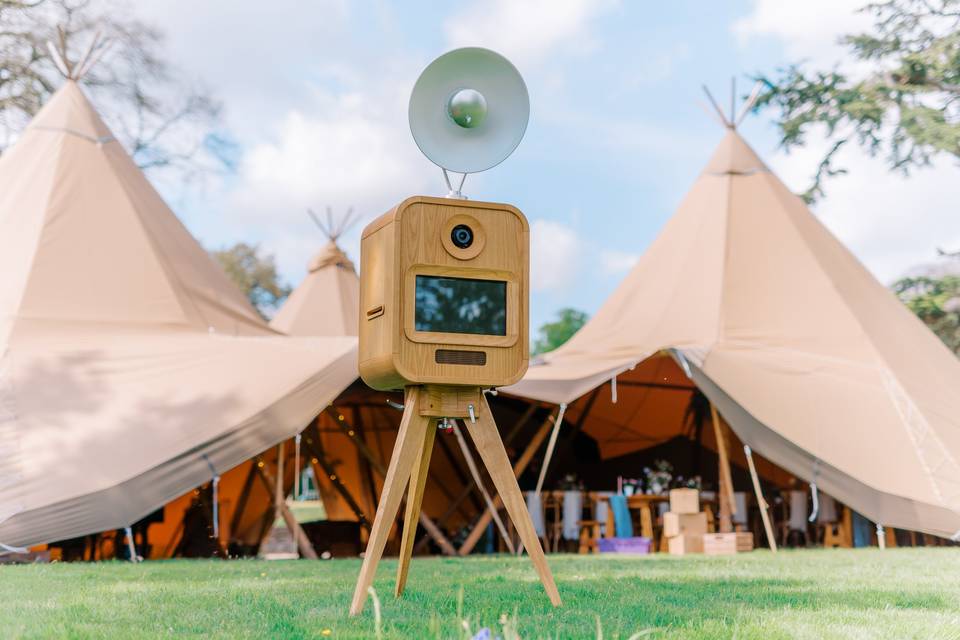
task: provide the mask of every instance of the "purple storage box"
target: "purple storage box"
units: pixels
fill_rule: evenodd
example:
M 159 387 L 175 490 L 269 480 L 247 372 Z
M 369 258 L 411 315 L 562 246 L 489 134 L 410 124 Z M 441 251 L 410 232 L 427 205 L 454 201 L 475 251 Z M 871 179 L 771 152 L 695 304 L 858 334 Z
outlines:
M 598 538 L 598 548 L 601 553 L 645 554 L 649 554 L 651 549 L 651 539 L 644 537 L 616 537 L 612 538 Z

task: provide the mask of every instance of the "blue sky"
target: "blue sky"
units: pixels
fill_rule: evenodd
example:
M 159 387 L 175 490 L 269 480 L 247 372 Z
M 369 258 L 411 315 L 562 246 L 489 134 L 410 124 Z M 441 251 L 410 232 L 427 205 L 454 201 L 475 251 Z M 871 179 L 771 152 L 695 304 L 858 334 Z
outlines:
M 207 246 L 216 247 L 240 240 L 258 242 L 275 255 L 285 278 L 295 285 L 303 275 L 306 262 L 324 241 L 305 214 L 305 208 L 344 210 L 351 205 L 368 221 L 411 193 L 444 194 L 440 171 L 419 154 L 406 125 L 406 102 L 417 75 L 431 59 L 458 45 L 486 46 L 507 55 L 525 76 L 531 95 L 531 119 L 526 137 L 512 157 L 489 172 L 468 178 L 464 191 L 472 198 L 510 202 L 520 207 L 532 222 L 532 324 L 537 327 L 563 305 L 595 312 L 676 207 L 722 136 L 721 128 L 702 109 L 704 82 L 727 104 L 731 76 L 737 76 L 741 94 L 750 90 L 747 75 L 803 59 L 822 66 L 841 58 L 837 35 L 869 24 L 851 1 L 619 2 L 612 0 L 498 0 L 456 3 L 320 2 L 273 1 L 269 3 L 222 0 L 149 2 L 141 0 L 131 10 L 166 30 L 169 58 L 186 76 L 204 82 L 225 104 L 223 127 L 239 144 L 240 162 L 237 174 L 208 182 L 202 190 L 158 180 L 158 186 L 190 229 Z M 956 167 L 942 164 L 908 181 L 887 175 L 882 163 L 851 149 L 845 160 L 853 175 L 837 180 L 815 212 L 882 280 L 889 281 L 914 264 L 932 259 L 937 245 L 960 244 L 950 181 L 956 182 Z M 740 130 L 792 189 L 804 188 L 824 147 L 815 136 L 809 148 L 787 155 L 777 149 L 775 131 L 764 114 L 748 119 Z M 357 259 L 360 224 L 341 243 Z

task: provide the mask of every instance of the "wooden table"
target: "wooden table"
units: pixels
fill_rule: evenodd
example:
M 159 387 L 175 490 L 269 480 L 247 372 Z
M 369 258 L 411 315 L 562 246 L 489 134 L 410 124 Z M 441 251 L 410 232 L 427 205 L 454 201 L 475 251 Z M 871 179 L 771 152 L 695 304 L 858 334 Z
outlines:
M 628 509 L 638 511 L 640 515 L 640 535 L 654 541 L 654 524 L 653 505 L 669 501 L 669 497 L 665 495 L 636 494 L 626 497 Z M 608 507 L 608 513 L 606 531 L 606 537 L 616 537 L 615 518 L 612 507 Z M 609 504 L 609 497 L 602 496 L 600 498 Z

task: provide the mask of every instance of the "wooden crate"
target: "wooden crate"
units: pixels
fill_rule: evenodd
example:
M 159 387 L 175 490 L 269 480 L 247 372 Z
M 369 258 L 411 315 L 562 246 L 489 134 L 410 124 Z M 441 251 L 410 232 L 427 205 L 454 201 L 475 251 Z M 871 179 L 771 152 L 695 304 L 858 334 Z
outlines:
M 670 537 L 683 534 L 700 535 L 707 533 L 707 514 L 702 512 L 692 514 L 684 513 L 666 512 L 663 517 L 663 535 Z
M 668 538 L 668 550 L 671 555 L 683 555 L 693 553 L 704 553 L 703 535 L 691 535 L 683 534 Z
M 708 555 L 730 555 L 753 550 L 753 534 L 749 532 L 733 532 L 729 533 L 721 533 L 707 534 L 703 536 L 704 553 Z
M 700 512 L 699 497 L 699 492 L 695 489 L 672 489 L 669 493 L 670 507 L 670 511 L 679 514 L 694 514 Z

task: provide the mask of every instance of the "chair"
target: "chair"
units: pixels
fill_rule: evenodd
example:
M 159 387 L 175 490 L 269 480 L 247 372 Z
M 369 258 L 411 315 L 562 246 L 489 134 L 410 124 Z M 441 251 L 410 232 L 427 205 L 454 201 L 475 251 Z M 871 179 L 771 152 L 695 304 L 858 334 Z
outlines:
M 781 526 L 781 545 L 786 546 L 791 537 L 802 537 L 804 546 L 809 545 L 808 526 L 808 512 L 807 503 L 808 497 L 805 491 L 791 489 L 788 493 L 788 500 L 784 501 L 784 506 L 790 505 Z
M 734 494 L 734 504 L 736 512 L 732 517 L 732 521 L 735 531 L 739 532 L 749 530 L 748 503 L 748 496 L 746 492 L 736 491 Z
M 579 535 L 578 554 L 599 553 L 598 538 L 603 537 L 601 533 L 607 521 L 609 507 L 602 493 L 590 492 L 585 494 L 585 509 L 589 514 L 589 518 L 578 521 Z

